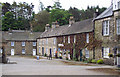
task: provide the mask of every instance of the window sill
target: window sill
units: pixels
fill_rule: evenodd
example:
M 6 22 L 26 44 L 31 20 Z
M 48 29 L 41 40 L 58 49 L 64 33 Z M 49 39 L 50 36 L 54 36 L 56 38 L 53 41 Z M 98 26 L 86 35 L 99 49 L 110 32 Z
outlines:
M 109 37 L 109 35 L 102 35 L 105 37 Z
M 119 36 L 120 36 L 120 34 L 116 34 Z

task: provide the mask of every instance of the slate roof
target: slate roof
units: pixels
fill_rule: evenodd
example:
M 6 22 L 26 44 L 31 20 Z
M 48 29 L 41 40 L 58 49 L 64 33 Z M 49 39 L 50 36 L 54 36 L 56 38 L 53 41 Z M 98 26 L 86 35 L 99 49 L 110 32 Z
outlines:
M 53 37 L 56 36 L 67 35 L 80 33 L 93 31 L 93 19 L 92 18 L 90 19 L 85 20 L 78 22 L 76 22 L 70 26 L 68 25 L 70 24 L 66 25 L 60 26 L 57 28 L 52 29 L 51 27 L 48 31 L 43 32 L 39 38 Z
M 95 20 L 101 19 L 107 17 L 114 15 L 113 14 L 113 5 L 110 6 L 110 7 L 105 10 L 105 11 L 95 18 Z
M 29 40 L 27 41 L 32 40 L 30 41 L 36 40 L 36 38 L 40 36 L 42 32 L 32 32 L 32 33 L 29 31 L 14 31 L 10 32 L 6 31 L 8 32 L 2 32 L 2 38 L 4 38 L 6 40 L 12 40 L 16 41 Z

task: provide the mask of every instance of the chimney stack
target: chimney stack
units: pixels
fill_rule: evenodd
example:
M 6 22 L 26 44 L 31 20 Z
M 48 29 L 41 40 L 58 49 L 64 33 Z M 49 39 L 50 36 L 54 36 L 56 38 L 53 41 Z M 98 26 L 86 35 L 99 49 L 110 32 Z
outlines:
M 72 26 L 73 23 L 75 23 L 74 17 L 72 15 L 69 20 L 69 26 Z
M 56 22 L 52 22 L 52 29 L 60 27 L 59 26 L 59 25 L 57 21 Z
M 50 27 L 50 25 L 48 24 L 46 24 L 45 31 L 49 31 L 48 30 Z
M 98 9 L 96 9 L 95 14 L 94 12 L 93 18 L 96 18 L 98 15 Z

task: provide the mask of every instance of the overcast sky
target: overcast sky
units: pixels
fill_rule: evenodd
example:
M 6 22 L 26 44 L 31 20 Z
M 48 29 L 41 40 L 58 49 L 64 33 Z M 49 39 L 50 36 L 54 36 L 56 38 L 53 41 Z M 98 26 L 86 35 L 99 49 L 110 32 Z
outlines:
M 79 9 L 86 9 L 88 5 L 91 6 L 95 6 L 99 5 L 101 7 L 109 7 L 111 4 L 111 0 L 60 0 L 60 1 L 62 8 L 67 10 L 67 8 L 68 10 L 70 6 L 73 7 L 75 7 Z M 39 5 L 38 7 L 39 3 L 39 0 L 0 0 L 0 2 L 6 2 L 13 3 L 13 1 L 18 2 L 26 2 L 30 4 L 30 3 L 34 3 L 32 4 L 35 5 L 34 9 L 36 13 L 37 13 L 39 9 L 38 10 Z M 55 0 L 40 0 L 44 5 L 45 7 L 49 5 L 53 5 L 53 4 Z

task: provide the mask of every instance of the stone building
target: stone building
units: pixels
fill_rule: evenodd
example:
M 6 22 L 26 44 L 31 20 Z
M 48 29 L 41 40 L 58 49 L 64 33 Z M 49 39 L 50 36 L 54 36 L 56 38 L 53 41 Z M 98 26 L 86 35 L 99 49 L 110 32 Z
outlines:
M 37 53 L 37 49 L 36 38 L 42 33 L 40 32 L 35 32 L 27 31 L 17 30 L 14 30 L 10 31 L 6 31 L 2 32 L 2 39 L 3 37 L 6 42 L 5 44 L 6 44 L 4 48 L 5 53 L 8 55 L 31 55 L 35 56 Z
M 118 53 L 120 53 L 120 48 L 119 50 L 120 46 L 120 1 L 118 0 L 113 0 L 113 2 L 109 8 L 107 9 L 101 14 L 97 17 L 96 17 L 94 21 L 95 25 L 95 39 L 100 40 L 102 41 L 101 46 L 96 48 L 95 49 L 95 58 L 98 59 L 104 59 L 105 63 L 108 64 L 116 64 L 118 63 L 118 59 L 116 58 L 113 59 L 112 57 L 112 59 L 108 56 L 110 52 L 111 53 L 115 55 Z
M 57 22 L 55 22 L 52 24 L 52 28 L 50 28 L 50 27 L 47 23 L 46 28 L 46 29 L 37 40 L 37 49 L 38 53 L 42 54 L 40 55 L 45 55 L 43 54 L 47 53 L 47 55 L 52 54 L 54 58 L 55 56 L 56 52 L 58 57 L 61 56 L 65 58 L 70 58 L 72 59 L 74 55 L 73 56 L 74 52 L 77 52 L 78 54 L 79 60 L 80 58 L 80 54 L 81 56 L 81 61 L 84 55 L 85 58 L 91 58 L 92 60 L 93 56 L 93 46 L 92 48 L 93 40 L 93 24 L 92 20 L 94 19 L 88 19 L 83 21 L 77 22 L 75 22 L 73 17 L 71 17 L 69 21 L 69 25 L 59 26 Z M 73 47 L 75 44 L 75 48 Z M 76 49 L 76 51 L 73 50 Z

